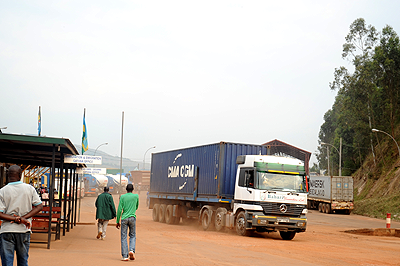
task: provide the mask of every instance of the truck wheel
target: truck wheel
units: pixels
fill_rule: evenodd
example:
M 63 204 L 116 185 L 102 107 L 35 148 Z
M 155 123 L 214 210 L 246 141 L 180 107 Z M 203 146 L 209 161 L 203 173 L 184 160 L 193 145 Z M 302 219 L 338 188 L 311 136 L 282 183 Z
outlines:
M 325 204 L 325 213 L 330 214 L 331 212 L 331 205 L 329 204 Z
M 212 211 L 208 209 L 205 209 L 202 214 L 202 216 L 201 221 L 203 230 L 207 230 L 211 228 L 209 227 L 212 227 L 212 222 L 213 224 L 212 217 Z
M 326 205 L 327 204 L 321 203 L 321 212 L 324 213 L 325 213 L 325 209 Z
M 246 230 L 247 219 L 244 211 L 242 211 L 237 215 L 236 219 L 235 224 L 237 234 L 242 236 L 246 236 L 250 235 L 250 231 L 248 230 Z
M 318 208 L 319 212 L 322 212 L 322 205 L 324 204 L 320 203 L 319 202 Z
M 295 236 L 296 232 L 291 231 L 287 232 L 281 231 L 279 232 L 282 239 L 285 240 L 292 240 Z
M 225 225 L 225 216 L 227 212 L 228 211 L 224 208 L 218 208 L 216 211 L 215 215 L 215 219 L 214 221 L 215 227 L 217 231 L 221 231 L 222 229 Z
M 152 214 L 153 221 L 157 222 L 159 218 L 159 204 L 154 204 Z
M 167 205 L 165 212 L 165 222 L 168 224 L 173 224 L 174 219 L 173 214 L 173 206 L 171 205 Z
M 161 204 L 159 208 L 159 214 L 158 218 L 159 217 L 158 221 L 162 223 L 165 223 L 165 218 L 166 204 Z

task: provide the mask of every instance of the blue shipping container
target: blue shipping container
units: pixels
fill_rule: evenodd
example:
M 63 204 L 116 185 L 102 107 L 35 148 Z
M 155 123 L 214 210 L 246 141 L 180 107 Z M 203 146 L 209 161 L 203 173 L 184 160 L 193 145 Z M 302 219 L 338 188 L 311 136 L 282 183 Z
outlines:
M 218 143 L 152 154 L 150 189 L 150 193 L 160 195 L 198 197 L 211 197 L 233 199 L 237 167 L 236 160 L 238 155 L 267 155 L 267 147 L 260 145 L 244 144 L 222 142 Z M 198 175 L 198 180 L 195 179 Z

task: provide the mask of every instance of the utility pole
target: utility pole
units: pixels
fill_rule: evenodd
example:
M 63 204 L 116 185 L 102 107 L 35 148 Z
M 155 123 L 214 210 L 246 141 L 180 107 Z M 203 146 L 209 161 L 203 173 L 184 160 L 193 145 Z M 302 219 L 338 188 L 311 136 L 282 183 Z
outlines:
M 342 176 L 342 170 L 341 172 L 342 168 L 342 158 L 341 160 L 342 154 L 342 138 L 340 138 L 340 146 L 339 150 L 340 148 L 339 157 L 339 176 Z

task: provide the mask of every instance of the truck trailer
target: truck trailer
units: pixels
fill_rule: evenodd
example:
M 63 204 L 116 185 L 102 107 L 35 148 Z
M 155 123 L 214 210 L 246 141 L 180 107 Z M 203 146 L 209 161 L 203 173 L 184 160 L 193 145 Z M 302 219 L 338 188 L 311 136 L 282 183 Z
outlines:
M 97 174 L 85 174 L 83 178 L 85 186 L 85 195 L 90 195 L 97 196 L 103 192 L 104 188 L 105 187 L 106 187 L 108 183 L 108 179 L 105 175 Z
M 149 198 L 149 207 L 152 211 L 153 221 L 171 224 L 178 224 L 192 218 L 198 219 L 204 231 L 214 227 L 218 232 L 224 228 L 236 229 L 238 235 L 249 235 L 252 231 L 263 232 L 271 232 L 278 231 L 284 240 L 292 240 L 297 232 L 305 232 L 307 223 L 307 181 L 304 163 L 298 159 L 279 156 L 268 155 L 269 151 L 268 146 L 258 145 L 221 142 L 214 144 L 206 145 L 157 153 L 152 154 L 151 172 Z
M 317 209 L 321 212 L 326 213 L 334 213 L 343 212 L 346 214 L 350 214 L 354 207 L 353 200 L 353 178 L 350 176 L 321 176 L 311 175 L 309 181 L 308 209 Z
M 107 185 L 109 188 L 109 193 L 114 194 L 119 194 L 119 193 L 120 188 L 122 192 L 125 192 L 126 185 L 128 184 L 128 178 L 123 175 L 120 175 L 122 176 L 116 174 L 116 175 L 109 174 L 105 176 L 108 178 L 108 182 Z M 120 183 L 120 178 L 121 180 L 121 186 Z

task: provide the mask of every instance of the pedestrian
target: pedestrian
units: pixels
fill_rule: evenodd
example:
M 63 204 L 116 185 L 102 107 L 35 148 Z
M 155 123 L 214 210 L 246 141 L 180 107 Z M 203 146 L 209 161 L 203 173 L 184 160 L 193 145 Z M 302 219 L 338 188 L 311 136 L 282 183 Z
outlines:
M 17 266 L 23 266 L 28 265 L 29 249 L 30 245 L 31 223 L 31 217 L 35 215 L 42 210 L 43 206 L 39 196 L 34 187 L 24 183 L 21 181 L 22 169 L 16 165 L 11 165 L 8 170 L 9 183 L 7 185 L 0 189 L 0 219 L 3 221 L 0 229 L 0 251 L 1 261 L 3 266 L 12 266 L 14 259 L 14 252 L 16 252 L 17 262 Z
M 139 195 L 131 193 L 134 189 L 132 184 L 128 184 L 126 187 L 127 194 L 121 195 L 118 208 L 117 215 L 117 221 L 116 228 L 119 229 L 121 228 L 121 247 L 122 261 L 127 261 L 135 259 L 136 231 L 136 211 L 139 205 Z M 129 253 L 128 248 L 127 237 L 128 227 L 129 229 Z M 120 222 L 120 217 L 121 219 L 121 225 Z
M 43 193 L 41 194 L 41 198 L 44 206 L 48 206 L 49 204 L 49 195 L 48 190 L 49 189 L 45 188 Z
M 108 187 L 104 187 L 104 192 L 98 196 L 95 202 L 96 210 L 96 218 L 98 221 L 98 230 L 97 239 L 101 239 L 103 241 L 106 236 L 106 231 L 109 220 L 114 219 L 116 216 L 116 211 L 112 195 L 109 193 L 109 189 Z

